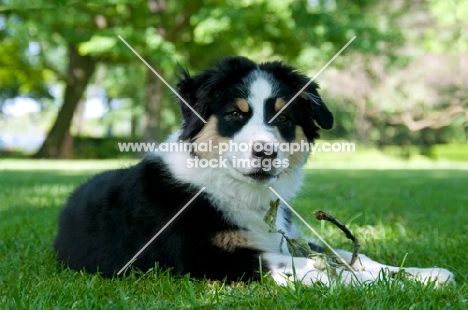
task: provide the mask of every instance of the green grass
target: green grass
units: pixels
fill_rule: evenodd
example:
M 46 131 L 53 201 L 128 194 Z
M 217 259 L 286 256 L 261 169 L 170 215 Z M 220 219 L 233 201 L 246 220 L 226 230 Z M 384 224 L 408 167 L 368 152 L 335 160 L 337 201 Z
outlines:
M 129 165 L 131 161 L 47 161 L 3 160 L 0 164 L 0 309 L 178 309 L 182 308 L 237 309 L 442 309 L 466 309 L 468 305 L 468 171 L 466 165 L 453 165 L 449 163 L 434 166 L 429 163 L 404 163 L 380 158 L 376 162 L 365 156 L 357 166 L 364 167 L 366 162 L 376 170 L 356 169 L 353 161 L 346 160 L 311 163 L 306 171 L 306 182 L 302 193 L 291 205 L 334 246 L 349 249 L 351 245 L 336 228 L 330 224 L 316 221 L 311 213 L 314 209 L 327 211 L 346 223 L 361 241 L 361 251 L 381 262 L 396 265 L 428 267 L 437 265 L 452 270 L 457 278 L 457 284 L 437 289 L 406 281 L 403 287 L 387 282 L 354 288 L 338 286 L 329 288 L 318 285 L 310 287 L 277 287 L 268 277 L 259 283 L 227 283 L 192 280 L 187 277 L 171 277 L 167 273 L 155 270 L 139 277 L 133 275 L 120 280 L 108 280 L 96 275 L 77 272 L 57 267 L 54 253 L 51 246 L 57 229 L 57 218 L 67 196 L 74 188 L 96 171 Z M 298 224 L 308 236 L 312 236 L 303 225 Z

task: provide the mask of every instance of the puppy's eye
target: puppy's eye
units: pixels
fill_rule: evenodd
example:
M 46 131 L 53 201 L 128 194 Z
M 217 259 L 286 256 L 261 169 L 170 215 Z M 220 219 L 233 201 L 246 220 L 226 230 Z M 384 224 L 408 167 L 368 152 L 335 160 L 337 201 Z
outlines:
M 282 123 L 284 123 L 288 121 L 289 121 L 289 117 L 284 114 L 280 114 L 277 118 L 278 121 Z
M 233 117 L 231 118 L 242 119 L 243 117 L 243 116 L 240 112 L 236 111 L 233 111 L 229 113 L 229 116 Z

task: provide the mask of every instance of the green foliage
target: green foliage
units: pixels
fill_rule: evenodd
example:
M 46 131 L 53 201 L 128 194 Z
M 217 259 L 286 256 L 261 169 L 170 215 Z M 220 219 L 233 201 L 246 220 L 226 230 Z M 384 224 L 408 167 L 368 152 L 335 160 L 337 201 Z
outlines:
M 88 41 L 81 44 L 79 49 L 80 53 L 90 55 L 100 55 L 111 51 L 115 49 L 117 45 L 120 41 L 117 37 L 108 37 L 99 35 L 95 35 Z
M 0 41 L 3 41 L 0 45 L 0 108 L 2 101 L 6 99 L 24 95 L 34 98 L 50 97 L 47 87 L 47 84 L 53 81 L 51 72 L 47 70 L 42 70 L 42 66 L 38 59 L 37 51 L 33 50 L 32 43 L 27 40 L 27 34 L 22 33 L 21 25 L 21 21 L 13 19 L 5 20 L 5 24 L 4 29 L 0 28 Z
M 350 94 L 327 95 L 336 120 L 336 130 L 327 137 L 354 139 L 379 145 L 396 144 L 420 144 L 425 145 L 466 140 L 456 127 L 467 122 L 462 116 L 442 128 L 412 131 L 406 125 L 393 121 L 403 113 L 410 112 L 415 120 L 423 118 L 428 114 L 443 114 L 454 99 L 464 101 L 462 69 L 455 67 L 451 81 L 444 77 L 430 83 L 425 79 L 434 75 L 417 69 L 427 65 L 414 62 L 429 51 L 459 57 L 468 47 L 465 17 L 468 7 L 465 0 L 424 0 L 415 4 L 410 1 L 387 1 L 353 0 L 346 1 L 264 0 L 221 1 L 217 0 L 146 1 L 140 0 L 84 1 L 66 0 L 54 1 L 38 0 L 32 1 L 19 0 L 15 1 L 0 1 L 0 26 L 5 21 L 0 31 L 0 100 L 20 95 L 42 98 L 47 97 L 50 85 L 66 84 L 67 48 L 71 45 L 77 47 L 81 55 L 90 55 L 108 70 L 101 82 L 97 78 L 92 81 L 105 89 L 108 99 L 123 98 L 133 107 L 122 108 L 133 121 L 144 118 L 147 77 L 147 68 L 118 37 L 120 35 L 168 81 L 174 86 L 176 79 L 175 67 L 179 63 L 195 72 L 212 64 L 213 60 L 230 55 L 243 55 L 259 61 L 280 59 L 298 67 L 301 71 L 312 76 L 355 35 L 357 39 L 332 63 L 346 82 L 336 87 L 337 78 L 326 79 L 324 72 L 318 82 L 327 81 L 331 86 L 323 89 L 347 89 Z M 177 125 L 178 108 L 171 92 L 164 92 L 162 102 L 161 137 Z M 110 113 L 104 121 L 111 122 L 118 113 Z M 360 113 L 368 113 L 360 119 Z
M 465 250 L 468 215 L 465 209 L 468 175 L 465 170 L 426 169 L 422 170 L 408 169 L 386 170 L 383 162 L 380 170 L 356 170 L 350 163 L 345 170 L 319 169 L 307 172 L 304 192 L 291 204 L 310 224 L 320 226 L 311 212 L 318 207 L 346 220 L 346 224 L 357 236 L 362 244 L 361 251 L 378 261 L 399 266 L 408 252 L 404 265 L 421 267 L 436 266 L 448 268 L 456 272 L 457 285 L 437 289 L 403 280 L 403 286 L 384 280 L 374 285 L 350 288 L 339 285 L 330 287 L 319 285 L 304 287 L 300 285 L 289 287 L 278 287 L 267 276 L 259 283 L 233 283 L 193 280 L 186 276 L 172 276 L 157 269 L 144 274 L 136 272 L 120 280 L 109 280 L 96 275 L 73 271 L 58 266 L 51 245 L 57 229 L 57 218 L 68 196 L 74 188 L 98 171 L 128 166 L 130 161 L 28 161 L 5 160 L 0 163 L 0 217 L 7 220 L 0 221 L 0 271 L 0 303 L 2 308 L 65 309 L 159 309 L 202 308 L 225 309 L 385 309 L 463 309 L 467 308 L 468 282 L 468 262 Z M 333 225 L 323 225 L 321 231 L 327 241 L 336 247 L 349 248 L 349 242 Z
M 467 162 L 468 160 L 468 144 L 445 144 L 441 145 L 435 145 L 431 147 L 430 153 L 435 159 L 442 160 L 460 161 Z
M 440 27 L 429 28 L 426 33 L 425 42 L 426 49 L 439 53 L 448 53 L 456 55 L 461 52 L 464 52 L 468 50 L 468 35 L 466 31 L 468 24 L 465 17 L 468 16 L 468 2 L 461 0 L 452 0 L 448 1 L 440 0 L 433 0 L 428 1 L 430 10 L 435 20 Z

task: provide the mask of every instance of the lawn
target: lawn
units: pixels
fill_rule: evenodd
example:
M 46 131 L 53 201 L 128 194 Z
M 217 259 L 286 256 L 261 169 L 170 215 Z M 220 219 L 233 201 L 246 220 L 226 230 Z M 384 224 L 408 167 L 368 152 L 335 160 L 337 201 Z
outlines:
M 310 211 L 320 209 L 329 212 L 347 224 L 361 242 L 361 252 L 381 262 L 396 265 L 428 267 L 437 265 L 452 270 L 457 278 L 457 284 L 439 288 L 403 281 L 403 285 L 386 282 L 361 287 L 321 286 L 304 287 L 300 285 L 279 288 L 267 276 L 261 283 L 228 283 L 194 280 L 186 276 L 172 277 L 163 271 L 155 270 L 139 276 L 132 275 L 119 280 L 104 279 L 99 276 L 64 269 L 57 266 L 52 244 L 57 228 L 57 217 L 68 195 L 75 187 L 97 171 L 130 165 L 131 161 L 49 161 L 3 160 L 0 165 L 0 309 L 170 309 L 174 308 L 295 309 L 330 309 L 334 308 L 359 309 L 466 309 L 468 305 L 468 169 L 466 164 L 399 163 L 392 161 L 368 162 L 370 169 L 355 168 L 365 166 L 362 160 L 359 165 L 344 161 L 339 166 L 332 162 L 310 164 L 306 170 L 306 182 L 300 195 L 291 205 L 334 246 L 349 249 L 351 245 L 333 225 L 316 221 Z M 312 236 L 303 225 L 298 224 L 305 234 Z

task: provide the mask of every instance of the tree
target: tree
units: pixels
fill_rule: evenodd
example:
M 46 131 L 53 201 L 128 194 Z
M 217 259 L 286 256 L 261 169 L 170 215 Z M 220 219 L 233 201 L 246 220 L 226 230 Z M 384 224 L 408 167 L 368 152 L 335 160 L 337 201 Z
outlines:
M 68 47 L 68 57 L 69 61 L 66 80 L 66 85 L 63 104 L 58 113 L 56 120 L 41 147 L 34 156 L 39 158 L 46 157 L 61 158 L 66 157 L 70 157 L 71 153 L 70 150 L 71 136 L 69 131 L 76 108 L 95 70 L 97 61 L 89 56 L 83 56 L 79 54 L 75 46 L 70 44 Z
M 85 2 L 62 0 L 52 4 L 44 0 L 32 4 L 27 1 L 20 0 L 8 5 L 12 14 L 21 18 L 25 29 L 35 28 L 30 40 L 39 43 L 44 52 L 43 59 L 44 67 L 51 68 L 64 82 L 69 91 L 56 120 L 43 146 L 36 155 L 42 157 L 63 157 L 64 139 L 67 135 L 76 106 L 85 89 L 84 85 L 91 80 L 93 68 L 102 63 L 109 65 L 120 64 L 142 65 L 136 57 L 116 36 L 120 35 L 126 40 L 165 77 L 170 80 L 175 77 L 174 68 L 179 61 L 196 70 L 206 66 L 214 59 L 230 55 L 245 55 L 260 61 L 282 58 L 310 69 L 313 61 L 323 64 L 355 34 L 359 34 L 360 40 L 350 46 L 349 50 L 374 51 L 379 43 L 375 38 L 384 36 L 387 30 L 371 19 L 362 19 L 362 15 L 375 7 L 372 1 L 349 1 L 344 5 L 335 1 L 315 2 L 308 1 L 276 0 L 272 1 L 260 0 L 227 3 L 218 0 L 206 1 L 171 1 L 159 0 L 141 1 L 119 0 L 106 5 L 97 1 Z M 145 139 L 156 140 L 160 138 L 162 85 L 153 75 L 147 73 L 146 120 Z M 52 51 L 65 47 L 68 51 L 68 70 L 56 68 L 49 58 Z M 83 79 L 69 78 L 76 68 L 85 73 Z
M 103 5 L 98 2 L 79 3 L 72 1 L 65 0 L 59 2 L 51 3 L 44 1 L 37 1 L 33 3 L 18 1 L 8 4 L 9 18 L 20 20 L 18 28 L 27 33 L 31 41 L 37 43 L 41 48 L 40 62 L 44 68 L 52 70 L 65 86 L 64 100 L 56 119 L 47 136 L 42 146 L 34 156 L 39 157 L 64 157 L 70 155 L 70 126 L 78 103 L 82 97 L 98 63 L 109 60 L 106 55 L 100 57 L 86 53 L 80 50 L 80 44 L 89 41 L 92 36 L 107 31 L 112 27 L 119 27 L 123 24 L 136 25 L 131 23 L 136 14 L 132 15 L 132 9 L 129 13 L 118 15 L 127 6 L 130 1 L 120 1 L 112 5 Z M 68 64 L 62 67 L 55 65 L 56 60 L 50 57 L 55 51 L 66 48 Z M 116 51 L 112 58 L 116 61 L 128 60 Z M 137 22 L 144 22 L 144 14 Z M 139 0 L 140 8 L 143 2 Z M 114 25 L 108 25 L 111 20 Z M 55 14 L 50 14 L 51 10 Z

